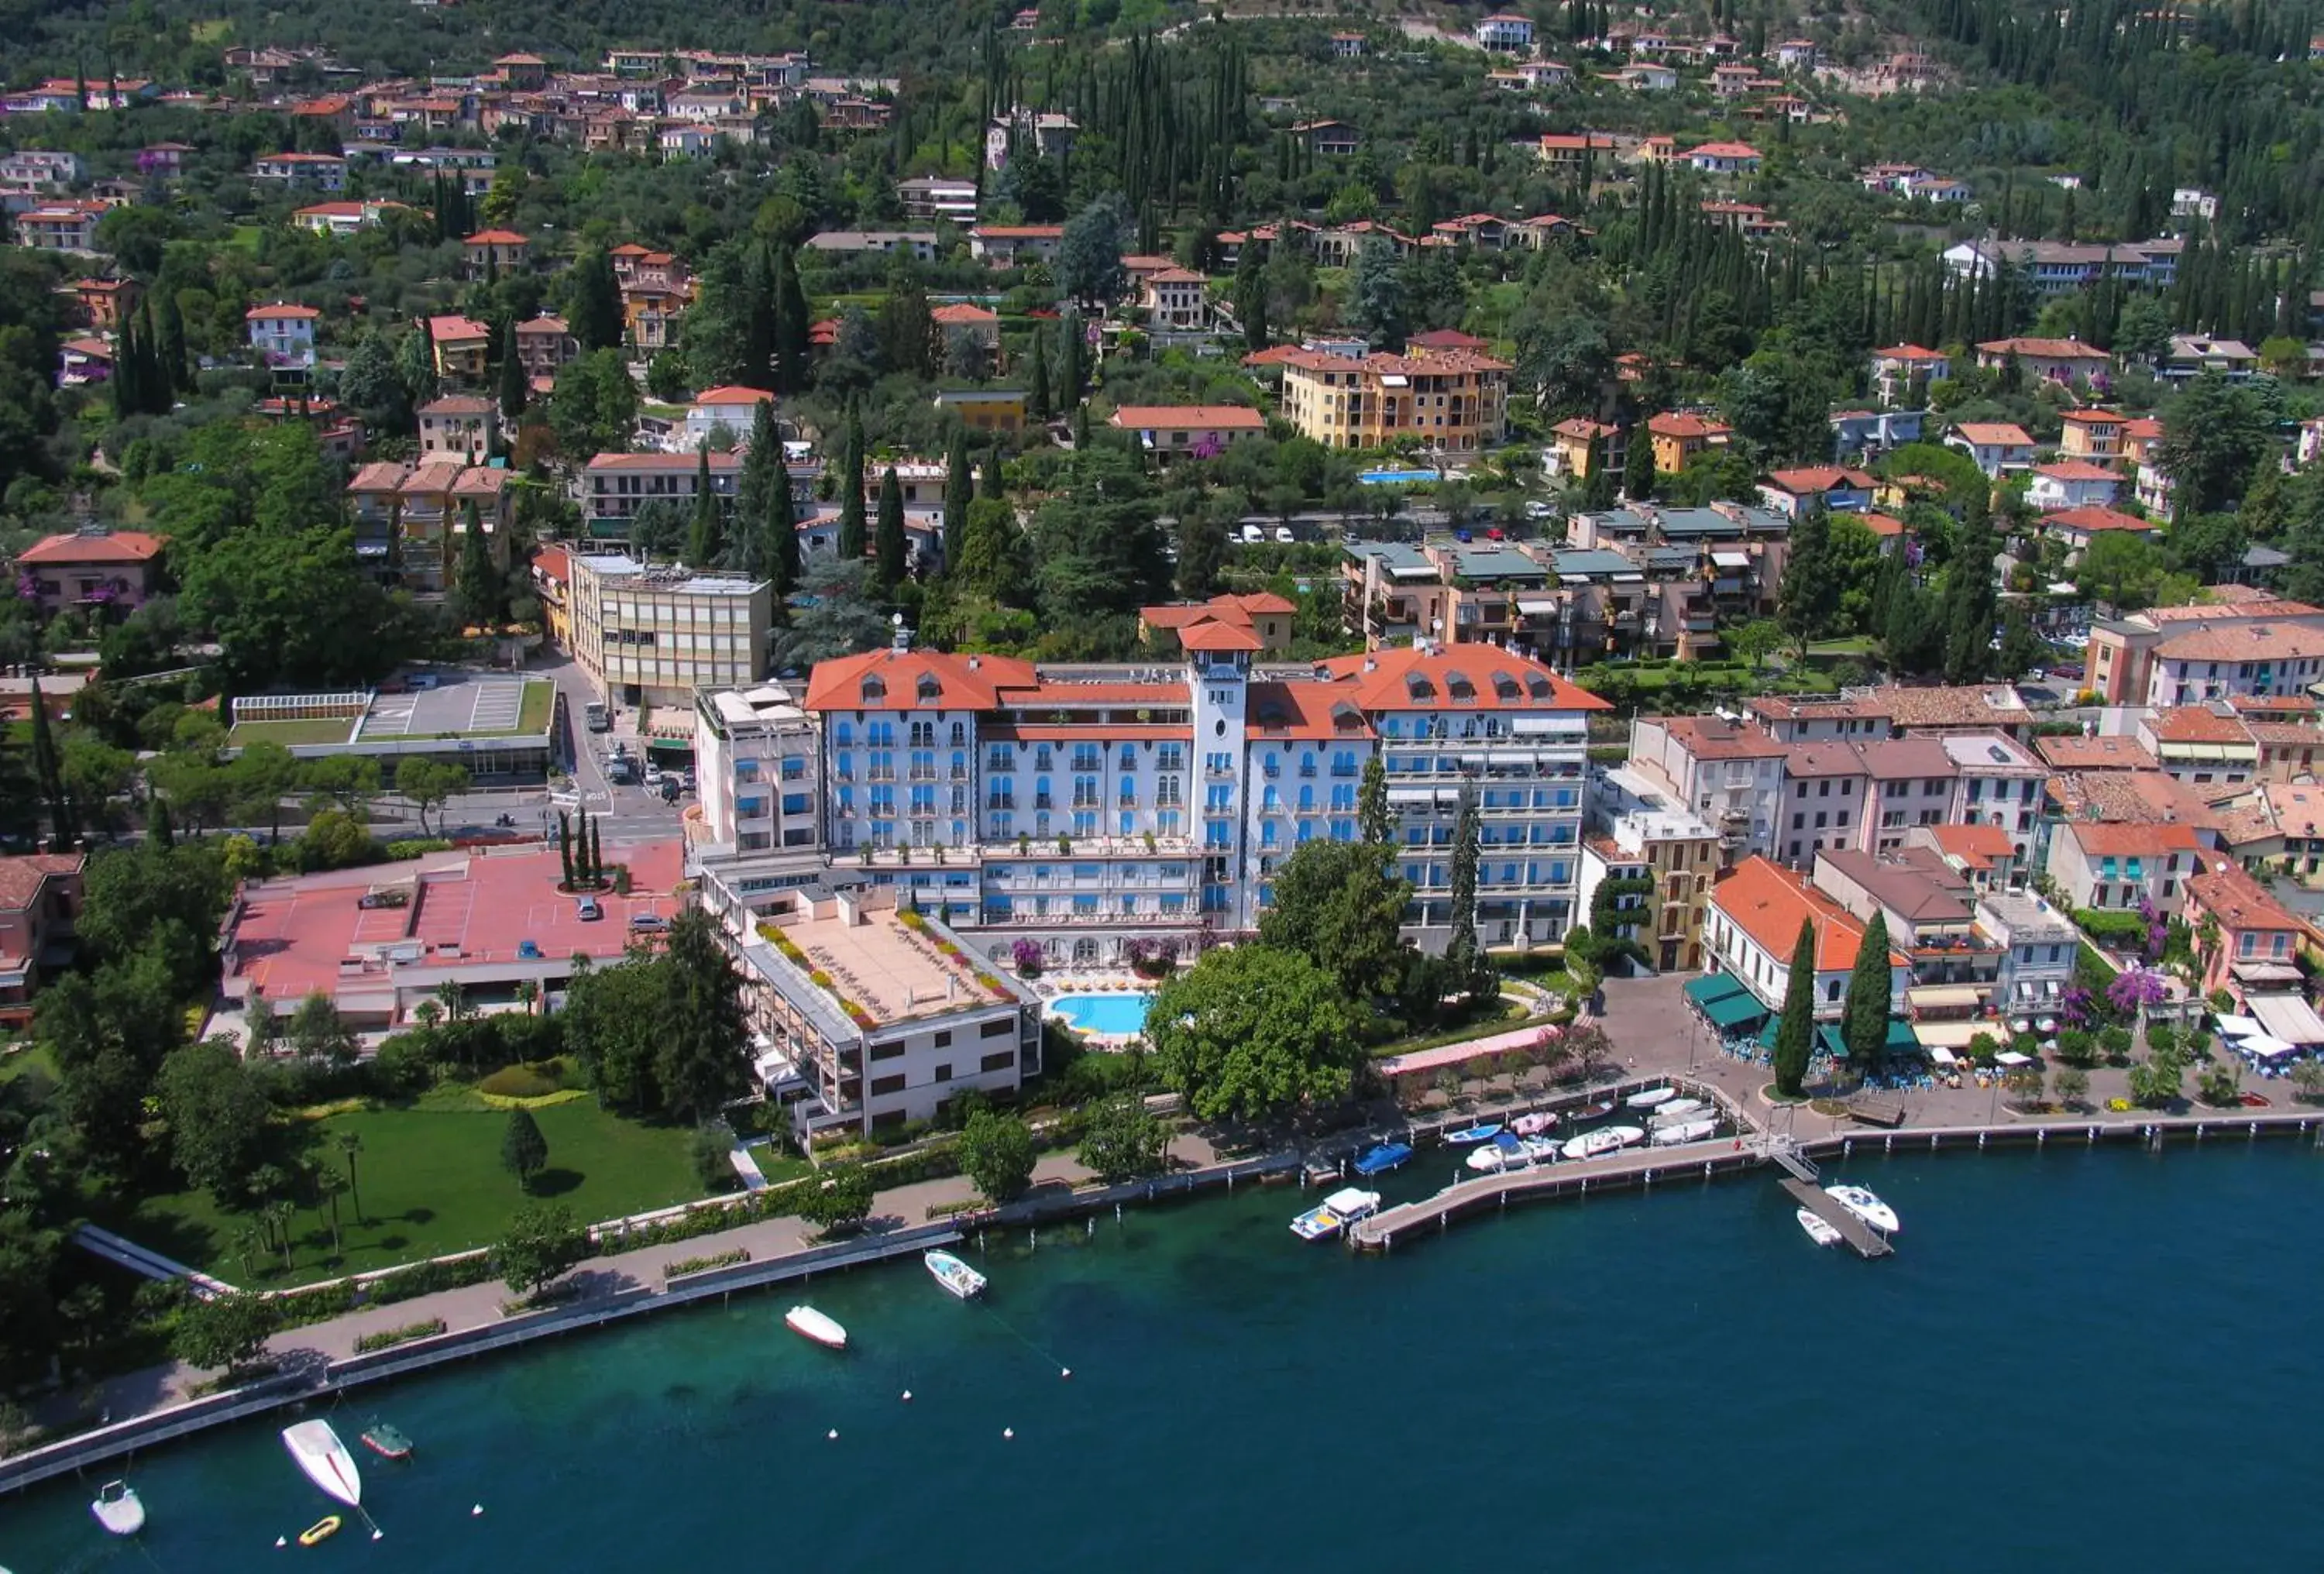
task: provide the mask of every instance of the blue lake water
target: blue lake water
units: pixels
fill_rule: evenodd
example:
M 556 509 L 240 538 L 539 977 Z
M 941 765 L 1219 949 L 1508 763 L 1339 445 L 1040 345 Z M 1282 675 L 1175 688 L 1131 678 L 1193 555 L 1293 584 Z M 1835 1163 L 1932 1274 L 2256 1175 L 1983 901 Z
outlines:
M 1089 1032 L 1130 1036 L 1142 1032 L 1152 994 L 1147 992 L 1058 996 L 1051 1003 L 1054 1009 L 1074 1026 Z
M 564 1340 L 354 1395 L 335 1413 L 348 1441 L 376 1413 L 419 1441 L 409 1466 L 362 1459 L 380 1543 L 352 1529 L 314 1552 L 272 1550 L 326 1509 L 276 1440 L 289 1415 L 163 1449 L 128 1467 L 152 1517 L 142 1547 L 107 1542 L 86 1511 L 95 1478 L 0 1501 L 0 1561 L 21 1574 L 92 1569 L 630 1570 L 689 1568 L 1396 1570 L 1484 1557 L 1510 1569 L 1784 1570 L 1847 1562 L 1887 1571 L 2309 1569 L 2324 1347 L 2311 1334 L 2324 1219 L 2324 1155 L 2293 1143 L 2213 1142 L 2201 1150 L 1953 1154 L 1854 1164 L 1831 1174 L 1875 1186 L 1903 1215 L 1896 1256 L 1876 1264 L 1810 1246 L 1772 1179 L 1686 1183 L 1479 1218 L 1377 1258 L 1296 1241 L 1285 1226 L 1311 1197 L 1285 1187 L 1130 1210 L 1125 1219 L 972 1240 L 962 1251 L 993 1278 L 989 1304 L 957 1304 L 909 1261 Z M 844 1321 L 855 1346 L 835 1356 L 784 1330 L 782 1310 L 803 1298 Z M 1454 1161 L 1434 1150 L 1385 1182 L 1392 1200 L 1441 1184 Z

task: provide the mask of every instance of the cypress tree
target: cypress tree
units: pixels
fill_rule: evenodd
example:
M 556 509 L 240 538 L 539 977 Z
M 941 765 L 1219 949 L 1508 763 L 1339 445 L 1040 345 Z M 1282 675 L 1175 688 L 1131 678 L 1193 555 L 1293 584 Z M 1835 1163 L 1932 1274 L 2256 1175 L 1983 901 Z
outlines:
M 838 557 L 843 563 L 861 562 L 866 552 L 867 546 L 862 472 L 864 457 L 863 438 L 860 412 L 851 407 L 842 445 L 840 485 L 841 511 L 837 544 Z
M 605 877 L 602 851 L 600 822 L 592 820 L 589 825 L 589 855 L 590 877 L 593 882 L 602 884 Z
M 1785 1097 L 1798 1097 L 1802 1092 L 1812 1047 L 1816 936 L 1812 919 L 1803 919 L 1796 943 L 1772 1056 L 1776 1092 Z
M 61 774 L 60 760 L 37 677 L 30 687 L 32 757 L 36 785 L 44 801 L 51 825 L 52 852 L 69 851 L 78 834 Z
M 1050 385 L 1046 333 L 1038 327 L 1034 331 L 1029 350 L 1030 368 L 1030 389 L 1028 398 L 1031 412 L 1038 419 L 1046 421 L 1053 413 L 1053 398 Z
M 1085 386 L 1083 362 L 1083 335 L 1077 316 L 1068 313 L 1064 319 L 1061 330 L 1063 336 L 1059 385 L 1056 391 L 1056 402 L 1062 407 L 1078 406 Z
M 896 471 L 891 465 L 882 474 L 874 543 L 876 555 L 873 584 L 880 594 L 891 594 L 905 577 L 908 549 L 900 483 Z
M 558 839 L 565 888 L 570 889 L 576 884 L 570 815 L 560 809 L 558 819 Z
M 1265 349 L 1269 342 L 1269 327 L 1267 318 L 1267 290 L 1264 271 L 1259 260 L 1259 248 L 1257 241 L 1247 235 L 1239 254 L 1233 279 L 1233 298 L 1247 348 L 1254 352 Z
M 464 621 L 473 627 L 485 627 L 496 620 L 498 608 L 493 570 L 476 505 L 472 500 L 465 505 L 463 539 L 454 601 Z
M 951 435 L 947 456 L 947 466 L 942 518 L 944 540 L 948 543 L 957 539 L 959 531 L 964 527 L 967 509 L 974 495 L 974 483 L 965 426 L 955 426 Z
M 749 575 L 761 576 L 767 574 L 770 543 L 768 536 L 771 512 L 770 492 L 778 483 L 775 472 L 782 456 L 773 420 L 773 400 L 755 400 L 752 428 L 739 468 L 734 502 L 733 554 L 734 566 Z
M 774 614 L 779 619 L 785 615 L 786 597 L 797 588 L 803 573 L 790 478 L 779 445 L 776 448 L 766 527 L 767 559 L 763 570 L 770 583 Z
M 1876 1072 L 1886 1047 L 1890 1004 L 1889 944 L 1884 913 L 1876 910 L 1862 939 L 1845 996 L 1841 1036 L 1850 1062 L 1860 1076 Z
M 709 448 L 706 441 L 698 448 L 696 483 L 694 513 L 688 538 L 687 558 L 693 568 L 704 569 L 715 566 L 724 551 L 724 544 L 721 502 L 713 487 L 709 464 Z
M 146 834 L 149 844 L 166 851 L 174 848 L 174 828 L 167 800 L 158 796 L 152 796 L 148 798 L 146 818 Z
M 1646 433 L 1640 431 L 1628 446 L 1622 491 L 1633 501 L 1645 501 L 1651 498 L 1659 482 L 1653 445 Z
M 607 253 L 601 248 L 594 248 L 578 258 L 569 277 L 567 298 L 567 326 L 582 353 L 620 345 L 623 336 L 623 321 L 618 281 Z
M 503 421 L 512 427 L 526 407 L 529 395 L 529 378 L 516 347 L 512 327 L 503 335 L 503 349 L 500 370 L 498 398 Z
M 774 312 L 774 357 L 777 391 L 794 394 L 807 387 L 810 375 L 812 324 L 798 272 L 794 248 L 785 244 L 775 252 L 773 272 Z
M 156 320 L 159 336 L 159 358 L 171 387 L 189 393 L 196 388 L 195 369 L 188 353 L 182 317 L 172 291 L 161 290 Z

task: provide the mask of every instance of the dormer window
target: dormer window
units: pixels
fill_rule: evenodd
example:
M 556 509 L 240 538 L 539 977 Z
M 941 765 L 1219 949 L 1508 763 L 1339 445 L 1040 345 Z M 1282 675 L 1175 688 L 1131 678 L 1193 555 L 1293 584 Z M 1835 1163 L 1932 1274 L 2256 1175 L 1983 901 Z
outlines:
M 861 701 L 867 706 L 883 702 L 887 692 L 884 680 L 876 675 L 869 675 L 862 679 L 860 691 Z
M 924 704 L 933 704 L 941 699 L 942 686 L 939 681 L 933 674 L 923 673 L 918 680 L 916 686 L 917 698 Z

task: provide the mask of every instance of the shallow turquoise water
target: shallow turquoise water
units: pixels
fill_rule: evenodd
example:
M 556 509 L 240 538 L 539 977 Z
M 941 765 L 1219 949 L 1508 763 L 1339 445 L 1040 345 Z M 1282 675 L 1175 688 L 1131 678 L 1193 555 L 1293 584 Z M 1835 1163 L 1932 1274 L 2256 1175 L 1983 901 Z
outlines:
M 1053 1009 L 1077 1027 L 1089 1032 L 1126 1036 L 1142 1032 L 1152 994 L 1144 992 L 1056 996 L 1051 1003 Z
M 324 1511 L 274 1437 L 288 1416 L 162 1450 L 130 1468 L 153 1518 L 142 1550 L 107 1542 L 86 1513 L 94 1481 L 0 1502 L 0 1560 L 20 1574 L 92 1569 L 473 1570 L 670 1569 L 1436 1569 L 1481 1555 L 1511 1569 L 1803 1569 L 1846 1559 L 1885 1570 L 2312 1568 L 2313 1417 L 2324 1404 L 2324 1348 L 2310 1332 L 2324 1208 L 2324 1155 L 2301 1146 L 2213 1143 L 2203 1151 L 1950 1155 L 1858 1163 L 1832 1174 L 1874 1185 L 1904 1216 L 1897 1256 L 1874 1265 L 1809 1246 L 1771 1180 L 1696 1183 L 1510 1210 L 1368 1259 L 1288 1235 L 1300 1193 L 1264 1189 L 1142 1211 L 964 1248 L 994 1280 L 990 1306 L 956 1304 L 910 1261 L 586 1336 L 353 1396 L 337 1416 L 348 1440 L 376 1412 L 420 1441 L 413 1464 L 364 1463 L 381 1543 L 350 1532 L 314 1552 L 272 1549 Z M 804 1298 L 845 1321 L 857 1348 L 835 1357 L 781 1329 L 783 1308 Z M 1440 1151 L 1387 1180 L 1392 1199 L 1433 1188 L 1450 1167 Z

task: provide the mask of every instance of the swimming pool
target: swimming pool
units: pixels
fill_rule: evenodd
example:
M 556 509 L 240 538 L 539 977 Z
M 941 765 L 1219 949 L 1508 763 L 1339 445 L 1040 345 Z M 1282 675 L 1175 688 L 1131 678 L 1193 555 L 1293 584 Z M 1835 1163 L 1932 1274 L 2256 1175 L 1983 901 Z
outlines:
M 1360 483 L 1369 485 L 1409 484 L 1423 484 L 1436 483 L 1440 478 L 1435 471 L 1411 469 L 1377 469 L 1359 473 L 1357 479 Z
M 1151 994 L 1140 993 L 1072 995 L 1058 996 L 1051 1003 L 1052 1009 L 1074 1027 L 1093 1034 L 1121 1036 L 1135 1036 L 1142 1031 Z

